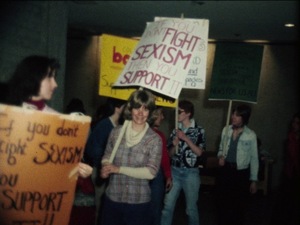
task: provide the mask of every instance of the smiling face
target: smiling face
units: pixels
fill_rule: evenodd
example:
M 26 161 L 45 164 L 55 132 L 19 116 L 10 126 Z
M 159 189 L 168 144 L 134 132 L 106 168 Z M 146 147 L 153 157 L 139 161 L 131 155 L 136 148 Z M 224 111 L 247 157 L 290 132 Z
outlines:
M 144 106 L 139 107 L 141 108 L 133 108 L 132 111 L 132 122 L 136 125 L 143 125 L 143 127 L 146 123 L 149 115 L 149 109 Z
M 37 96 L 33 96 L 32 99 L 33 100 L 37 101 L 38 100 L 49 100 L 51 99 L 55 89 L 57 88 L 57 84 L 55 79 L 55 75 L 56 71 L 54 70 L 51 71 L 50 67 L 49 69 L 48 67 L 48 72 L 46 77 L 41 81 L 40 86 L 39 94 Z

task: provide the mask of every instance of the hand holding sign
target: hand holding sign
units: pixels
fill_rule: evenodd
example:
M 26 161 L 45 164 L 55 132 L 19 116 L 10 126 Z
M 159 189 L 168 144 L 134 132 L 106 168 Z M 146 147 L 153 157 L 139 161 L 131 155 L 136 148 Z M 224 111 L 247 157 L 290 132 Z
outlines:
M 74 116 L 53 114 L 16 107 L 8 106 L 0 104 L 0 179 L 0 217 L 1 225 L 26 224 L 63 225 L 67 225 L 73 202 L 76 180 L 69 178 L 71 171 L 86 170 L 79 165 L 83 154 L 84 148 L 90 125 L 91 118 L 86 116 Z

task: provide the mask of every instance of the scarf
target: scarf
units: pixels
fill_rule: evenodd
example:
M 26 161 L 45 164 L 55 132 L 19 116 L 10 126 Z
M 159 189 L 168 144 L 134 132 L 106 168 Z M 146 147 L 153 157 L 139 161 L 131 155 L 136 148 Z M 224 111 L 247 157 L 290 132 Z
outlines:
M 26 103 L 34 106 L 36 109 L 41 111 L 42 110 L 43 110 L 46 105 L 45 101 L 43 100 L 36 101 L 30 100 L 29 100 L 24 103 Z
M 146 125 L 143 130 L 138 132 L 133 130 L 132 127 L 132 121 L 129 121 L 126 131 L 125 135 L 126 139 L 126 145 L 129 147 L 131 147 L 139 143 L 144 136 L 146 132 L 149 127 L 148 123 L 146 123 Z

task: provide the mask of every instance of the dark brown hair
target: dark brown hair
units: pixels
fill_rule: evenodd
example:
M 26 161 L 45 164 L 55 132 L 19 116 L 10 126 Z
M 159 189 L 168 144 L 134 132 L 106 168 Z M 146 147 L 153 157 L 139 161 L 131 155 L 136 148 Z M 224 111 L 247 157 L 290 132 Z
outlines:
M 59 69 L 60 65 L 58 61 L 53 58 L 49 58 L 45 56 L 31 55 L 33 56 L 29 56 L 22 60 L 15 70 L 11 78 L 8 83 L 9 85 L 8 104 L 21 105 L 23 101 L 29 100 L 30 97 L 38 95 L 40 88 L 41 82 L 44 78 L 48 76 L 52 76 L 52 71 Z M 47 72 L 50 67 L 50 73 Z

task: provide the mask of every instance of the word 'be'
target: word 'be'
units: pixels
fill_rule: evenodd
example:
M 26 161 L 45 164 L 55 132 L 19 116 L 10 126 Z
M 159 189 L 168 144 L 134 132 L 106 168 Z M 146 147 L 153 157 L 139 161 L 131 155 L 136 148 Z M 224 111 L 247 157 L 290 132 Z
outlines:
M 119 52 L 116 51 L 116 47 L 114 45 L 113 50 L 113 62 L 116 63 L 121 63 L 121 62 L 125 65 L 130 57 L 128 54 L 125 54 L 124 56 Z

